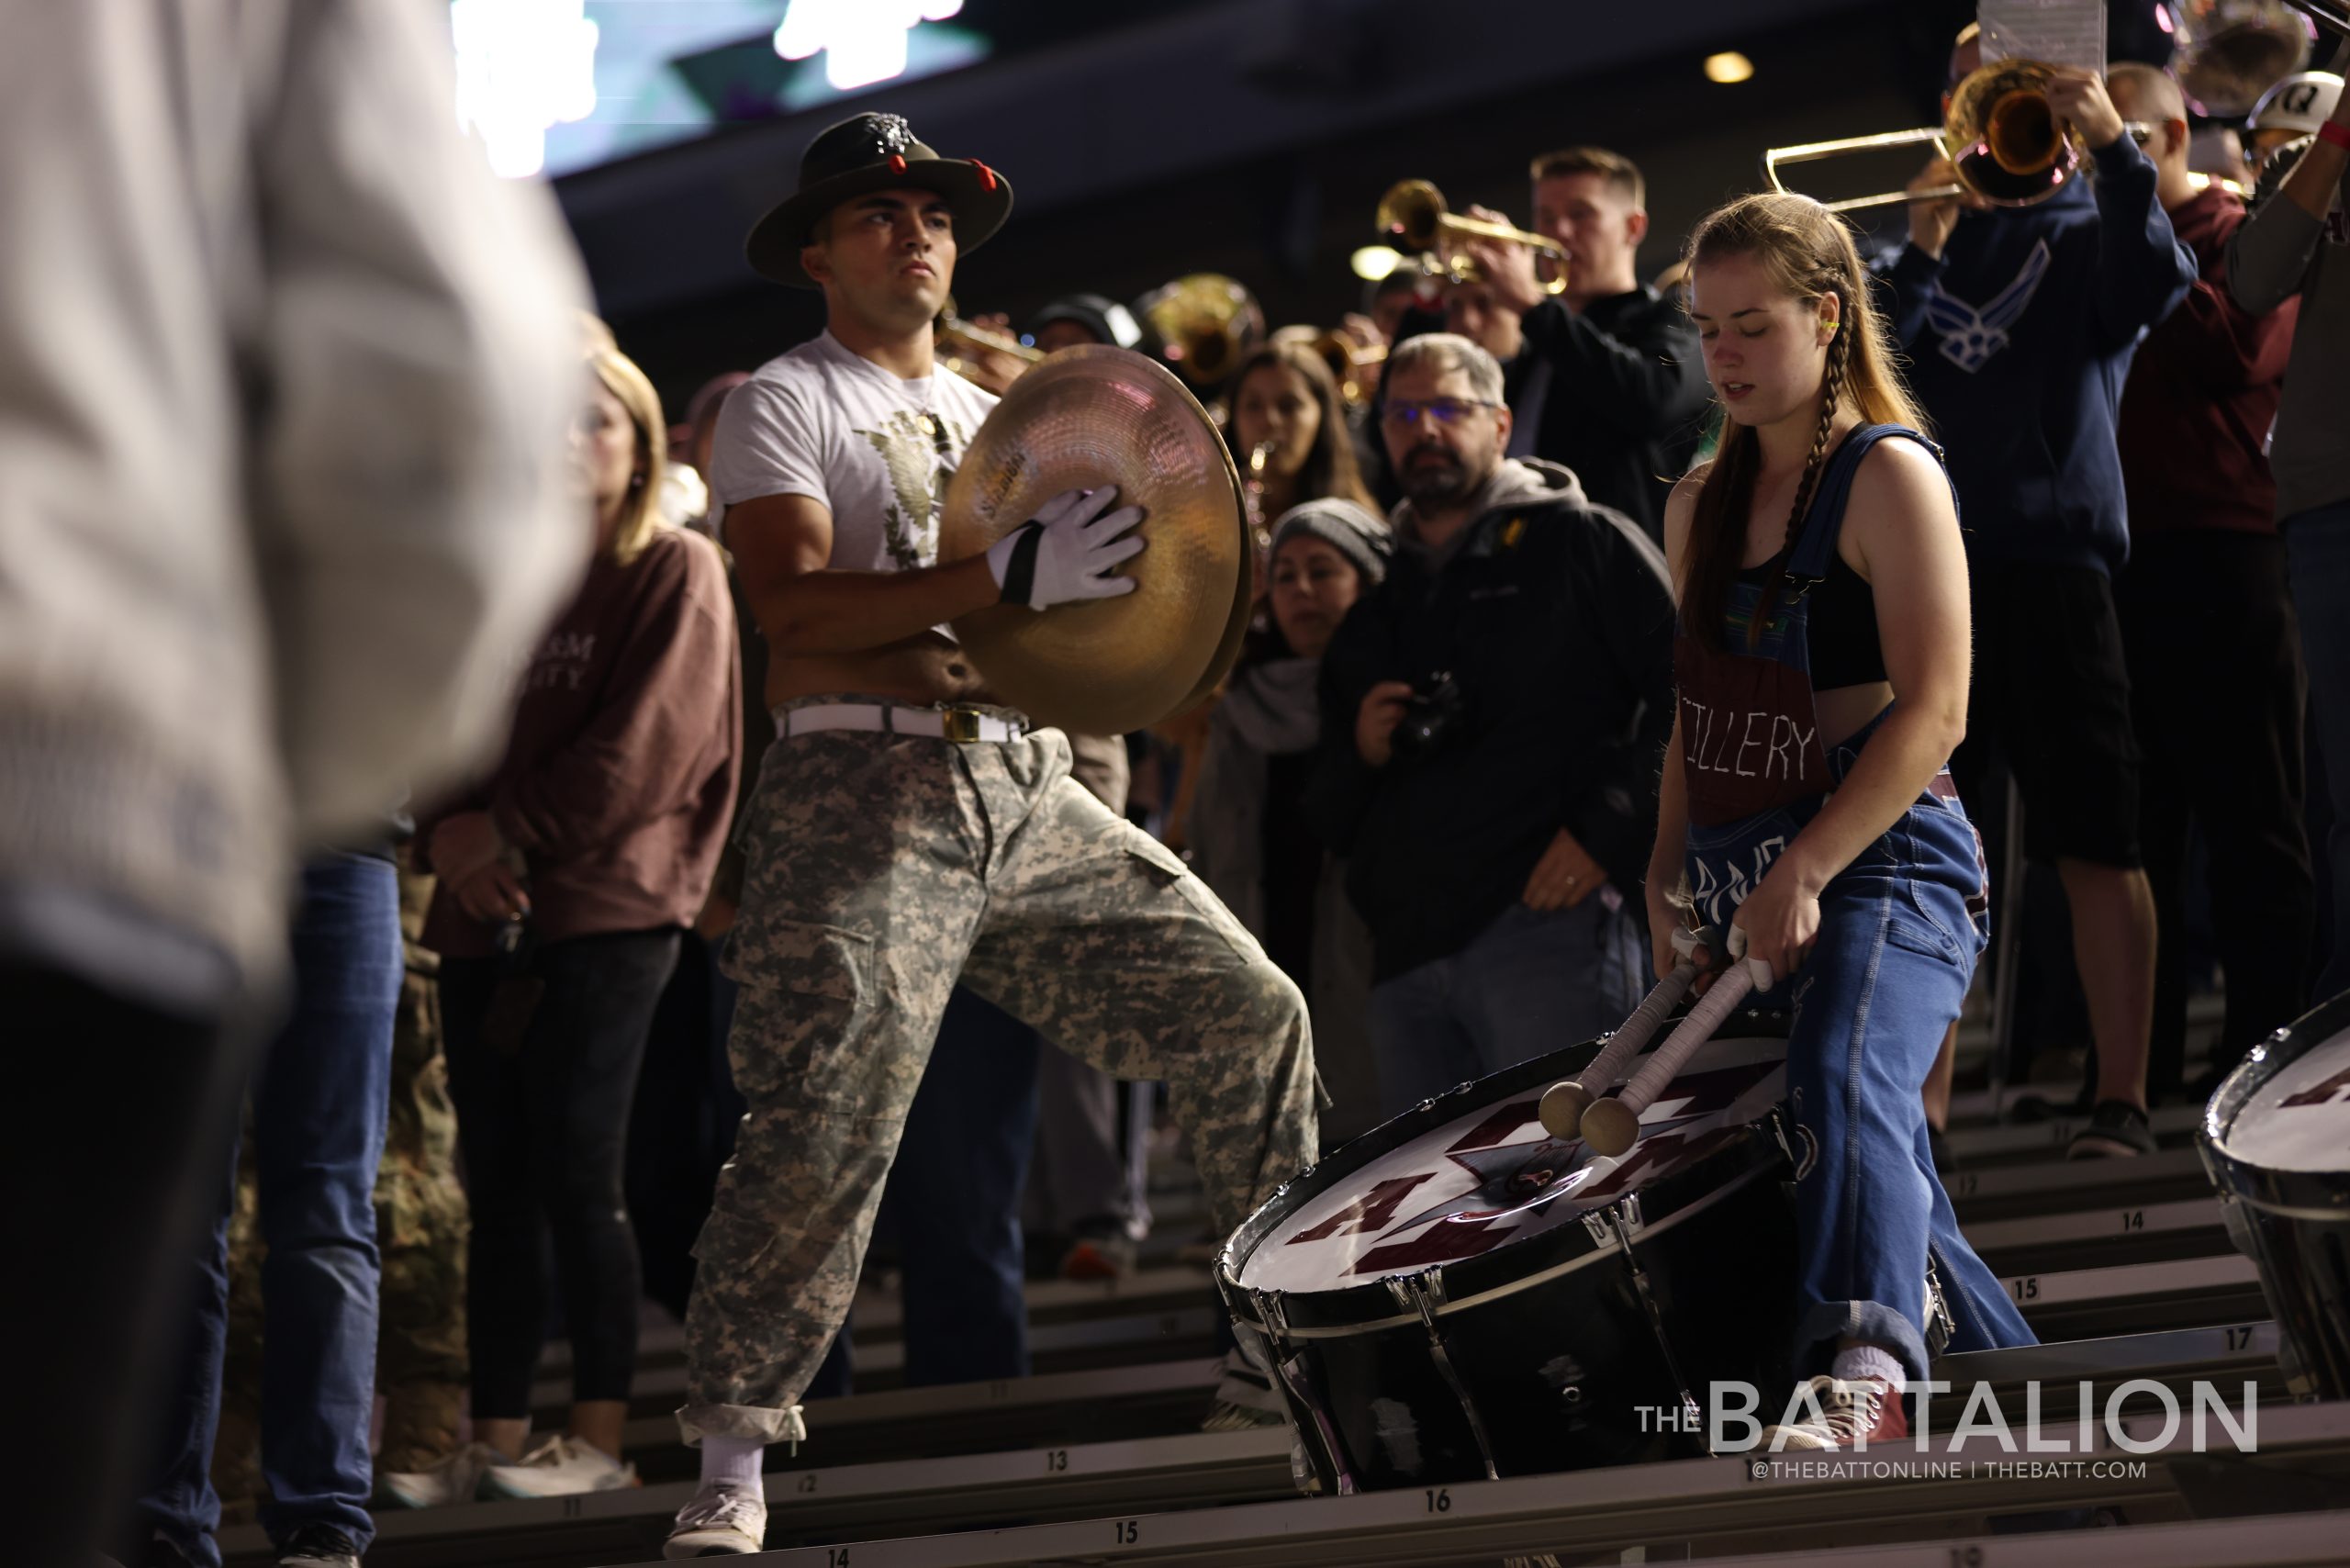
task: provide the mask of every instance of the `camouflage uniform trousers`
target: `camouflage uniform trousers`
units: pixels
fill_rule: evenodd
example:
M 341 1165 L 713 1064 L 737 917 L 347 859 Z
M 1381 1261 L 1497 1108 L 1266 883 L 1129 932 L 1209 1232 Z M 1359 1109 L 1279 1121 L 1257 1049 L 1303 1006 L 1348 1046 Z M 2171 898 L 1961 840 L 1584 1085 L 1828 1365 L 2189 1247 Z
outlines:
M 957 980 L 1113 1078 L 1166 1080 L 1177 1119 L 1190 1130 L 1215 1222 L 1231 1228 L 1316 1155 L 1310 1032 L 1303 997 L 1247 932 L 1172 853 L 1112 812 L 1071 778 L 1068 740 L 1049 729 L 1004 745 L 828 731 L 778 741 L 769 751 L 742 830 L 747 867 L 744 901 L 722 965 L 742 988 L 728 1050 L 749 1110 L 696 1249 L 700 1267 L 688 1318 L 688 1401 L 678 1416 L 688 1443 L 711 1434 L 778 1441 L 804 1435 L 798 1403 L 851 1303 L 884 1181 L 950 991 Z
M 454 1172 L 455 1117 L 448 1092 L 439 1020 L 435 956 L 417 943 L 433 881 L 401 866 L 400 887 L 407 963 L 395 1028 L 386 1137 L 373 1197 L 381 1264 L 377 1384 L 386 1400 L 378 1473 L 420 1471 L 456 1448 L 468 1374 L 464 1311 L 464 1259 L 470 1223 L 466 1198 Z M 263 1317 L 254 1145 L 248 1114 L 229 1231 L 229 1316 L 220 1417 L 211 1471 L 228 1523 L 249 1522 L 262 1486 L 258 1440 Z
M 420 1470 L 456 1449 L 469 1377 L 465 1298 L 465 1260 L 471 1226 L 467 1199 L 456 1174 L 456 1117 L 450 1095 L 440 1022 L 436 956 L 418 945 L 411 926 L 408 962 L 395 1037 L 391 1097 L 385 1153 L 373 1195 L 383 1271 L 376 1383 L 386 1403 L 377 1468 L 393 1473 Z M 410 879 L 403 877 L 404 925 Z M 431 880 L 418 878 L 428 896 Z

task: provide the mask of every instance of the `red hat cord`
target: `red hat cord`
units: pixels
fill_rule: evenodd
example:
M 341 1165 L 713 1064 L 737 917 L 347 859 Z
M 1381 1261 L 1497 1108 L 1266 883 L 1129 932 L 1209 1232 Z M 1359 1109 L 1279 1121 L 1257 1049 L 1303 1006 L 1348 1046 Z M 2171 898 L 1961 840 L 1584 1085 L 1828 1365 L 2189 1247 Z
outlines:
M 901 174 L 906 173 L 908 168 L 907 161 L 902 154 L 892 153 L 889 158 L 888 164 L 892 173 Z
M 998 177 L 992 170 L 981 161 L 972 160 L 972 166 L 978 171 L 983 190 L 994 191 L 998 184 Z

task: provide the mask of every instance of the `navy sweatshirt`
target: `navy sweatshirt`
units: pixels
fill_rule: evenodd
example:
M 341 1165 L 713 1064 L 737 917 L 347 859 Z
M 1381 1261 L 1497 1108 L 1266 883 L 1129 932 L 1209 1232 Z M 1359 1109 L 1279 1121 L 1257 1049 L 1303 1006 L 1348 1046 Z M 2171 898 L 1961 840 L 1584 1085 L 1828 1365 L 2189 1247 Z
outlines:
M 2199 275 L 2193 258 L 2178 242 L 2156 196 L 2156 170 L 2127 135 L 2096 154 L 2095 179 L 2077 179 L 2040 207 L 1963 214 L 1940 261 L 1906 245 L 1880 274 L 1895 333 L 1909 359 L 1908 378 L 1944 445 L 1962 505 L 1970 557 L 1982 563 L 2049 562 L 2113 572 L 2128 555 L 2127 508 L 2116 440 L 2118 409 L 2132 356 L 2142 335 L 2177 306 Z

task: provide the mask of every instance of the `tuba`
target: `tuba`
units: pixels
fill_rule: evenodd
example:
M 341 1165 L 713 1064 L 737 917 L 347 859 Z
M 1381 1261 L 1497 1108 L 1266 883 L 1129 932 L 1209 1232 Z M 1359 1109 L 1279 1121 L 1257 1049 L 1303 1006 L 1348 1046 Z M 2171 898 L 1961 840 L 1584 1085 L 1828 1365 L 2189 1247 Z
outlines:
M 1138 300 L 1134 313 L 1144 320 L 1159 345 L 1163 357 L 1193 388 L 1205 393 L 1221 385 L 1262 332 L 1262 311 L 1247 287 L 1228 275 L 1203 273 L 1179 277 Z
M 1891 191 L 1822 204 L 1835 212 L 1973 194 L 1998 207 L 2028 207 L 2045 200 L 2065 185 L 2088 161 L 2087 150 L 2078 134 L 2053 112 L 2046 90 L 2056 67 L 2032 61 L 2007 60 L 1985 64 L 1962 81 L 1952 94 L 1945 125 L 1770 150 L 1764 155 L 1765 174 L 1774 191 L 1791 192 L 1779 172 L 1783 165 L 1817 162 L 1853 152 L 1913 145 L 1931 145 L 1953 166 L 1958 184 L 1919 193 Z
M 2171 0 L 2176 50 L 2172 65 L 2185 92 L 2208 117 L 2234 119 L 2249 113 L 2270 87 L 2310 65 L 2319 24 L 2350 36 L 2350 0 Z

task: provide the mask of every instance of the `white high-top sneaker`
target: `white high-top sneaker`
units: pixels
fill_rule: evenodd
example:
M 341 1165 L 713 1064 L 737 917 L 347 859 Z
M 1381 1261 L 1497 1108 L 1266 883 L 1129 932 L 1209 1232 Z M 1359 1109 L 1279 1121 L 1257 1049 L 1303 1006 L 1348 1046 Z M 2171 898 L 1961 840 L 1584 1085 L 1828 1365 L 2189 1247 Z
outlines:
M 706 1483 L 679 1511 L 664 1550 L 665 1559 L 673 1560 L 758 1553 L 763 1548 L 767 1511 L 763 1498 L 737 1485 L 722 1482 Z
M 1288 1418 L 1285 1405 L 1272 1381 L 1270 1352 L 1261 1337 L 1252 1327 L 1237 1321 L 1233 1325 L 1237 1347 L 1225 1356 L 1211 1408 L 1200 1429 L 1209 1432 L 1228 1431 L 1281 1425 Z
M 484 1473 L 499 1461 L 496 1451 L 478 1442 L 464 1444 L 426 1469 L 413 1473 L 382 1472 L 375 1476 L 376 1506 L 420 1508 L 474 1501 Z
M 600 1451 L 593 1446 L 568 1435 L 554 1435 L 532 1449 L 517 1462 L 488 1467 L 480 1484 L 484 1495 L 493 1497 L 528 1498 L 574 1495 L 622 1489 L 641 1485 L 635 1468 Z

